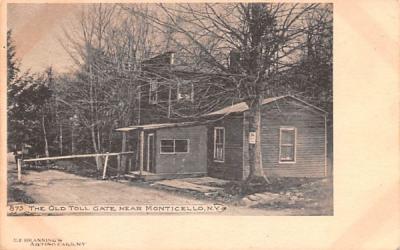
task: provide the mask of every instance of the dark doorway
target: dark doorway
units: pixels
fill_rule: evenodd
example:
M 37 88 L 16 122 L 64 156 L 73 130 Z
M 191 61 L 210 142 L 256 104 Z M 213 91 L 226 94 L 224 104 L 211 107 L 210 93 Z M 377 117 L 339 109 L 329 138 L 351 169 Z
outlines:
M 147 160 L 146 171 L 151 172 L 155 172 L 154 169 L 154 159 L 155 153 L 154 138 L 154 134 L 148 134 L 147 141 Z

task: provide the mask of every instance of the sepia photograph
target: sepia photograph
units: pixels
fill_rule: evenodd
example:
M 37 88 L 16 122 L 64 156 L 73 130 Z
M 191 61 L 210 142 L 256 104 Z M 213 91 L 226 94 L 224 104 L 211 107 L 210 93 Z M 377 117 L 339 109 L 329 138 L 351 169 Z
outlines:
M 235 215 L 262 216 L 334 216 L 333 154 L 333 3 L 253 3 L 245 2 L 223 3 L 104 3 L 7 3 L 7 216 L 92 215 Z

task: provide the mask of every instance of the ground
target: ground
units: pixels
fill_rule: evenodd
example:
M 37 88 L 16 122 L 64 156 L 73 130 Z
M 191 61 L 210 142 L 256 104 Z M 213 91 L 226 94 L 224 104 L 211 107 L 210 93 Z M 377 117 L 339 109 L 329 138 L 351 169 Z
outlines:
M 21 183 L 16 180 L 16 174 L 15 165 L 10 157 L 8 167 L 8 204 L 25 203 L 90 205 L 97 204 L 122 204 L 126 205 L 149 204 L 172 204 L 176 205 L 187 204 L 220 204 L 228 207 L 224 214 L 237 215 L 327 215 L 332 214 L 331 193 L 321 192 L 321 184 L 327 186 L 327 181 L 310 182 L 287 187 L 284 192 L 279 193 L 264 189 L 235 191 L 241 188 L 240 184 L 208 177 L 200 178 L 189 178 L 178 180 L 169 180 L 148 182 L 115 180 L 102 180 L 89 175 L 85 172 L 84 176 L 57 169 L 38 169 L 24 170 Z

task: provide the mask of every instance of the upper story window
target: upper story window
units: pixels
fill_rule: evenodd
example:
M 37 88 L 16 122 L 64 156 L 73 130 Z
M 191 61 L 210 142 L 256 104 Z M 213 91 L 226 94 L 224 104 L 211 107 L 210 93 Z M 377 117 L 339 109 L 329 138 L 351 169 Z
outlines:
M 150 81 L 149 84 L 149 103 L 152 104 L 157 104 L 158 102 L 158 95 L 157 91 L 158 87 L 158 83 L 155 81 Z
M 177 87 L 177 100 L 180 101 L 189 101 L 193 102 L 194 100 L 194 85 L 188 81 L 179 81 Z
M 279 162 L 282 163 L 295 163 L 296 159 L 296 136 L 297 132 L 295 127 L 283 127 L 281 128 L 280 129 L 280 141 L 279 158 Z

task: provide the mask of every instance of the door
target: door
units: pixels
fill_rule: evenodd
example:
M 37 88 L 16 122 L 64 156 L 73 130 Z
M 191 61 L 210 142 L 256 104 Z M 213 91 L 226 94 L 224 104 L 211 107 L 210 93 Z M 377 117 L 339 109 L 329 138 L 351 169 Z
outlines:
M 151 172 L 155 172 L 154 169 L 154 158 L 155 154 L 154 139 L 154 134 L 148 134 L 147 141 L 147 160 L 146 171 Z

